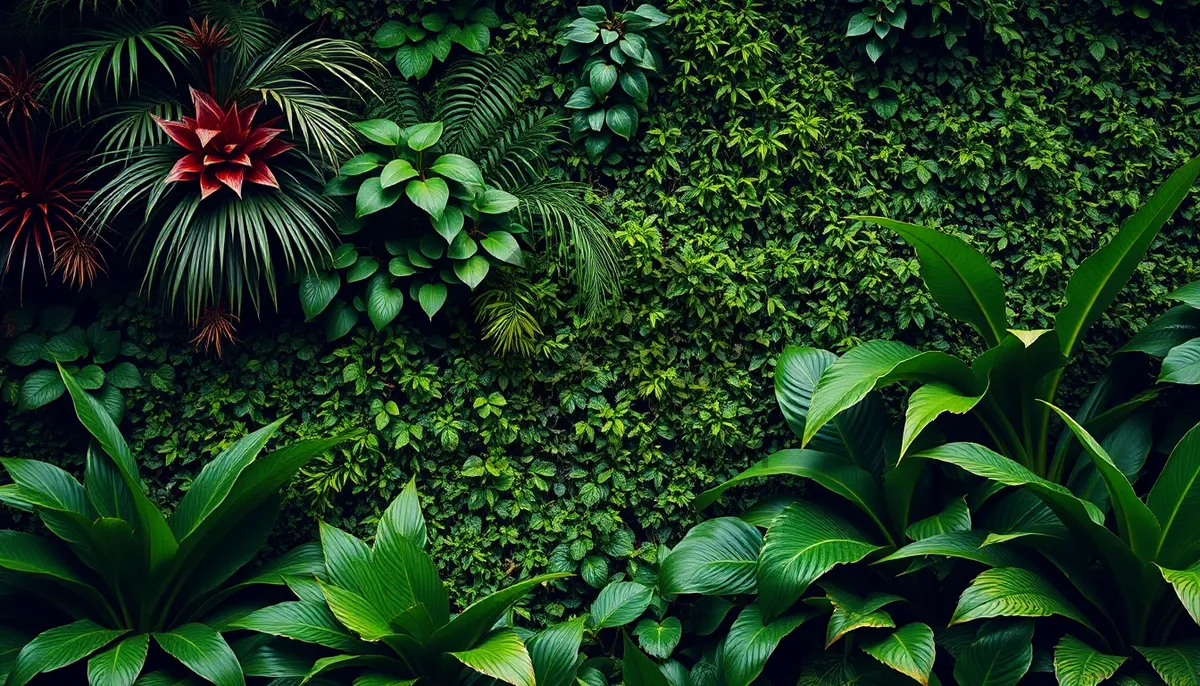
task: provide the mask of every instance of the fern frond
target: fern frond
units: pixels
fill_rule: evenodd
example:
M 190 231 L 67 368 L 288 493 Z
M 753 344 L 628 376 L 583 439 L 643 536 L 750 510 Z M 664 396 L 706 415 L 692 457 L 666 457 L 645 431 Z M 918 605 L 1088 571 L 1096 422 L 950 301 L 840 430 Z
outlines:
M 489 138 L 515 114 L 526 99 L 543 61 L 538 55 L 526 55 L 512 59 L 491 56 L 477 57 L 461 60 L 451 67 L 439 85 L 435 118 L 445 124 L 444 140 L 450 151 L 477 159 L 485 141 Z
M 559 140 L 559 133 L 564 129 L 565 119 L 540 109 L 512 118 L 508 124 L 500 127 L 484 142 L 478 162 L 485 177 L 494 184 L 503 188 L 514 187 L 545 177 L 546 160 L 548 147 Z
M 537 308 L 536 297 L 531 293 L 527 283 L 520 279 L 506 278 L 484 290 L 476 300 L 476 319 L 483 328 L 483 339 L 491 342 L 495 352 L 502 355 L 514 352 L 526 356 L 533 353 L 537 339 L 542 336 L 542 330 L 534 313 Z
M 431 121 L 432 117 L 431 109 L 424 94 L 407 80 L 399 77 L 388 76 L 376 80 L 372 85 L 379 99 L 370 102 L 367 109 L 367 117 L 389 119 L 403 128 L 419 123 Z

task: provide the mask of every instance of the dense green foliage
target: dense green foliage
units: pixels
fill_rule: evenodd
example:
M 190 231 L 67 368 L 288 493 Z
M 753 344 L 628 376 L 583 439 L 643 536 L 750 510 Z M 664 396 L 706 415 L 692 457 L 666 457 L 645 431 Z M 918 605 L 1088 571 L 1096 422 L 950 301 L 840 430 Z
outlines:
M 515 292 L 530 303 L 542 333 L 531 356 L 496 355 L 470 320 L 466 296 L 448 300 L 442 322 L 407 308 L 381 333 L 365 323 L 332 346 L 296 311 L 241 327 L 241 344 L 220 361 L 196 355 L 181 332 L 134 298 L 87 310 L 140 348 L 144 386 L 128 390 L 125 423 L 156 501 L 175 503 L 206 460 L 250 427 L 291 411 L 290 438 L 366 428 L 364 437 L 309 465 L 294 483 L 278 548 L 313 537 L 312 513 L 364 536 L 410 475 L 419 475 L 433 554 L 459 606 L 521 577 L 548 571 L 575 571 L 580 578 L 534 598 L 537 615 L 566 616 L 617 571 L 635 575 L 692 524 L 694 495 L 793 441 L 771 395 L 775 359 L 791 342 L 843 352 L 855 342 L 883 337 L 955 353 L 973 349 L 974 335 L 951 330 L 922 286 L 912 253 L 895 235 L 845 217 L 873 213 L 952 231 L 983 252 L 1001 275 L 1011 321 L 1042 329 L 1063 299 L 1066 274 L 1105 240 L 1166 174 L 1199 151 L 1195 93 L 1200 92 L 1192 9 L 1160 27 L 1124 21 L 1097 3 L 1032 3 L 1013 13 L 1008 41 L 973 21 L 950 49 L 943 37 L 904 36 L 873 65 L 844 34 L 855 7 L 839 2 L 760 3 L 681 0 L 666 5 L 663 80 L 633 146 L 601 172 L 588 164 L 583 148 L 559 145 L 549 178 L 598 180 L 613 189 L 606 199 L 627 276 L 622 301 L 587 319 L 578 294 L 550 260 L 535 261 Z M 1096 362 L 1162 309 L 1166 294 L 1196 275 L 1191 204 L 1185 203 L 1116 301 L 1081 344 L 1079 378 L 1095 377 Z M 0 454 L 50 460 L 76 470 L 84 438 L 57 425 L 58 401 L 36 412 L 5 411 Z M 491 46 L 509 56 L 531 52 L 556 60 L 555 29 L 574 9 L 569 2 L 497 6 L 503 25 L 491 31 Z M 401 3 L 340 0 L 296 0 L 291 7 L 333 33 L 368 41 L 385 16 L 410 21 Z M 549 106 L 566 101 L 570 72 L 550 66 L 534 94 Z M 1077 407 L 1080 387 L 1066 388 L 1064 407 Z

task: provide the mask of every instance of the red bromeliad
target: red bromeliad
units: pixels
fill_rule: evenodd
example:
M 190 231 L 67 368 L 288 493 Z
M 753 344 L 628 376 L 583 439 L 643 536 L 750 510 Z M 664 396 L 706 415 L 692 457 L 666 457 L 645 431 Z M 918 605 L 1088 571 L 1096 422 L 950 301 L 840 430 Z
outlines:
M 265 161 L 295 147 L 276 138 L 284 129 L 270 127 L 278 118 L 256 125 L 252 122 L 259 107 L 258 103 L 239 109 L 236 102 L 224 109 L 209 95 L 192 88 L 191 93 L 197 117 L 184 117 L 181 122 L 166 121 L 154 116 L 156 122 L 172 140 L 189 152 L 174 165 L 166 180 L 170 182 L 199 180 L 202 200 L 216 192 L 224 185 L 241 197 L 243 182 L 278 188 L 279 183 Z

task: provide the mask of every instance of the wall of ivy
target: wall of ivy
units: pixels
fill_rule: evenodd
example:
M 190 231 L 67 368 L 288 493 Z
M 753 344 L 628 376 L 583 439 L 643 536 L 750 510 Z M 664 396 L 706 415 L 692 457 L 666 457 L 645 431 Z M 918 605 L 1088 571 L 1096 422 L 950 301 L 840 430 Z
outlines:
M 380 334 L 365 326 L 333 345 L 292 310 L 241 323 L 239 344 L 221 360 L 194 352 L 184 331 L 137 298 L 117 295 L 91 308 L 137 349 L 146 386 L 130 392 L 125 425 L 161 500 L 176 499 L 206 460 L 251 428 L 290 412 L 289 438 L 365 427 L 364 438 L 309 468 L 293 485 L 279 546 L 312 537 L 317 516 L 366 534 L 375 516 L 413 473 L 419 478 L 435 554 L 460 601 L 513 577 L 548 568 L 580 571 L 581 581 L 564 587 L 539 608 L 553 616 L 583 600 L 582 587 L 652 559 L 658 543 L 672 543 L 693 520 L 692 495 L 790 441 L 772 393 L 773 360 L 787 342 L 838 349 L 880 336 L 953 350 L 976 342 L 944 321 L 922 288 L 912 254 L 895 237 L 844 218 L 853 214 L 882 214 L 953 230 L 990 256 L 1008 282 L 1013 320 L 1036 329 L 1062 295 L 1065 274 L 1106 238 L 1155 183 L 1200 149 L 1200 49 L 1190 29 L 1194 11 L 1157 26 L 1116 16 L 1100 3 L 1013 2 L 1003 37 L 977 19 L 949 50 L 942 39 L 905 35 L 874 65 L 846 35 L 847 4 L 833 0 L 756 3 L 743 0 L 674 0 L 667 70 L 638 143 L 605 169 L 589 166 L 578 150 L 560 148 L 558 174 L 597 183 L 623 249 L 627 281 L 622 299 L 600 316 L 585 318 L 563 277 L 541 270 L 534 282 L 544 334 L 533 356 L 496 356 L 481 339 L 467 302 L 432 326 L 406 308 L 397 323 Z M 1198 276 L 1195 212 L 1185 205 L 1090 343 L 1102 351 L 1159 312 L 1166 292 Z M 66 399 L 34 412 L 15 413 L 5 405 L 0 453 L 82 465 L 83 434 L 68 428 Z M 329 32 L 366 37 L 381 17 L 403 15 L 410 3 L 363 0 L 292 0 L 293 10 Z M 498 49 L 554 54 L 553 29 L 572 3 L 528 2 L 507 6 Z M 541 95 L 549 104 L 563 101 L 564 77 L 550 62 Z

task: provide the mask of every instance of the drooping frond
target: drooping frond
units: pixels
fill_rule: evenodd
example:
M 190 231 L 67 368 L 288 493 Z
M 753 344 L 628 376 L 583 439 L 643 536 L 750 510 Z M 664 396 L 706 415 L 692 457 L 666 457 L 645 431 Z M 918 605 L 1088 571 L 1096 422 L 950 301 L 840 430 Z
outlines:
M 548 248 L 557 252 L 564 259 L 571 259 L 574 264 L 573 277 L 589 309 L 594 309 L 619 292 L 621 275 L 613 237 L 609 227 L 586 200 L 590 187 L 582 183 L 543 180 L 536 180 L 508 190 L 521 201 L 515 211 L 518 215 L 518 221 L 540 231 Z
M 517 353 L 525 356 L 533 353 L 535 341 L 543 334 L 535 314 L 538 302 L 528 283 L 518 277 L 507 277 L 490 286 L 479 295 L 475 302 L 477 320 L 483 328 L 483 337 L 492 343 L 493 349 L 500 354 Z
M 110 91 L 113 99 L 118 101 L 138 91 L 140 75 L 149 65 L 160 64 L 172 80 L 187 58 L 179 38 L 179 27 L 167 24 L 146 25 L 131 21 L 122 23 L 112 30 L 88 31 L 89 39 L 60 48 L 45 59 L 40 68 L 45 80 L 45 93 L 54 112 L 74 117 L 90 110 L 91 105 Z
M 166 144 L 167 139 L 161 128 L 154 121 L 153 116 L 166 120 L 178 120 L 184 115 L 184 106 L 172 96 L 164 95 L 157 98 L 142 97 L 113 106 L 96 118 L 96 122 L 105 122 L 102 127 L 106 129 L 97 146 L 97 152 L 101 157 L 127 156 L 148 146 Z
M 548 148 L 559 139 L 559 132 L 563 130 L 564 119 L 541 109 L 512 117 L 507 124 L 500 127 L 483 143 L 478 162 L 486 179 L 503 188 L 515 187 L 544 177 L 545 163 Z
M 406 79 L 388 76 L 375 80 L 372 85 L 379 98 L 369 102 L 367 109 L 367 118 L 382 118 L 391 120 L 402 128 L 432 120 L 433 116 L 425 95 Z
M 225 30 L 231 42 L 226 50 L 233 56 L 236 64 L 239 68 L 249 64 L 254 58 L 267 52 L 278 42 L 279 36 L 274 24 L 262 14 L 259 3 L 234 0 L 202 0 L 193 6 L 193 15 L 207 18 Z
M 448 151 L 474 158 L 478 158 L 484 143 L 517 112 L 530 93 L 533 82 L 543 61 L 538 55 L 527 55 L 512 59 L 491 56 L 477 57 L 461 60 L 451 67 L 440 84 L 435 118 L 445 124 L 444 138 Z

